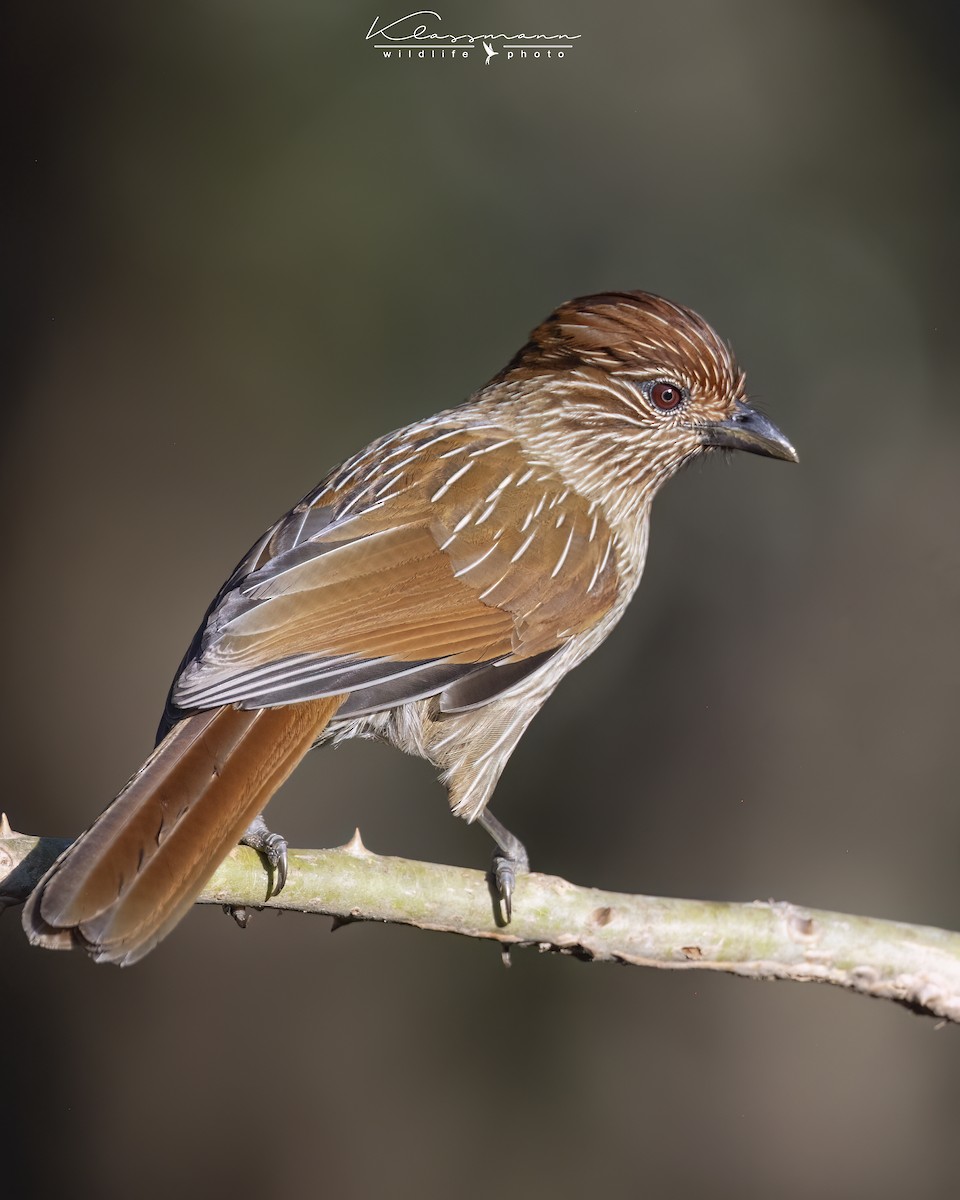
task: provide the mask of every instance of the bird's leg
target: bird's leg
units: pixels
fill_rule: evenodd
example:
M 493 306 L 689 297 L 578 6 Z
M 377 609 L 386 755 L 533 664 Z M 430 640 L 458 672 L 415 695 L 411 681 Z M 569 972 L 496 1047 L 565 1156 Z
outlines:
M 529 871 L 529 857 L 523 843 L 497 820 L 489 810 L 485 809 L 477 819 L 478 824 L 492 837 L 498 848 L 493 857 L 492 874 L 501 909 L 503 924 L 509 924 L 512 916 L 512 898 L 517 874 Z
M 283 836 L 269 830 L 262 815 L 258 815 L 250 824 L 240 840 L 240 844 L 248 846 L 257 851 L 266 858 L 270 868 L 272 878 L 267 893 L 267 899 L 280 893 L 285 885 L 287 877 L 287 858 L 288 842 Z

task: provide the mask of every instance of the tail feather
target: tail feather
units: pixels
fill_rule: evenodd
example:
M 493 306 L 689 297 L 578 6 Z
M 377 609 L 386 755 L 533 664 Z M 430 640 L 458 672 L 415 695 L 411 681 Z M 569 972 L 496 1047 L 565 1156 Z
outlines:
M 32 943 L 51 948 L 83 947 L 97 960 L 132 964 L 156 945 L 186 913 L 213 872 L 313 744 L 339 707 L 341 696 L 254 711 L 225 707 L 192 715 L 174 727 L 116 799 L 85 834 L 64 852 L 31 895 L 24 910 L 24 926 Z

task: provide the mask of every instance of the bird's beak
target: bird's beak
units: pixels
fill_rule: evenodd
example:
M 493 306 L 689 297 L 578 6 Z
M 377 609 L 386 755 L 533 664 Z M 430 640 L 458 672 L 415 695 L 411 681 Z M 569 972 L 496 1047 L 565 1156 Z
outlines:
M 736 401 L 734 412 L 728 417 L 701 427 L 701 441 L 704 446 L 733 448 L 787 461 L 798 462 L 798 456 L 793 446 L 774 424 L 764 416 L 740 401 Z

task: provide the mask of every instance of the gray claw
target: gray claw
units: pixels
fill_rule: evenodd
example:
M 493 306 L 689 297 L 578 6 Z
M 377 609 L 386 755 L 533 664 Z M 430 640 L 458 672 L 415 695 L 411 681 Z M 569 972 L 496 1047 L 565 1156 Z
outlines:
M 504 924 L 509 924 L 512 918 L 512 898 L 515 886 L 517 862 L 498 853 L 494 857 L 493 868 L 494 878 L 500 902 Z
M 288 845 L 286 840 L 280 834 L 270 833 L 265 841 L 267 842 L 262 851 L 266 856 L 274 874 L 272 885 L 268 893 L 268 897 L 279 895 L 285 886 L 287 880 L 288 862 L 287 853 Z
M 288 867 L 287 844 L 284 840 L 277 865 L 277 882 L 274 894 L 278 894 L 286 886 Z

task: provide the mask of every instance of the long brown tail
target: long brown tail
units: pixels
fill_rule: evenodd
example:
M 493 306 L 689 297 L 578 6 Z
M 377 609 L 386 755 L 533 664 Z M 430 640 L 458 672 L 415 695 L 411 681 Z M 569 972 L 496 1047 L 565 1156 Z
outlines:
M 131 965 L 156 945 L 186 913 L 207 881 L 329 722 L 344 698 L 336 697 L 247 712 L 230 706 L 194 714 L 176 725 L 99 819 L 63 853 L 30 896 L 22 920 L 31 942 L 51 949 L 82 945 L 96 960 Z

